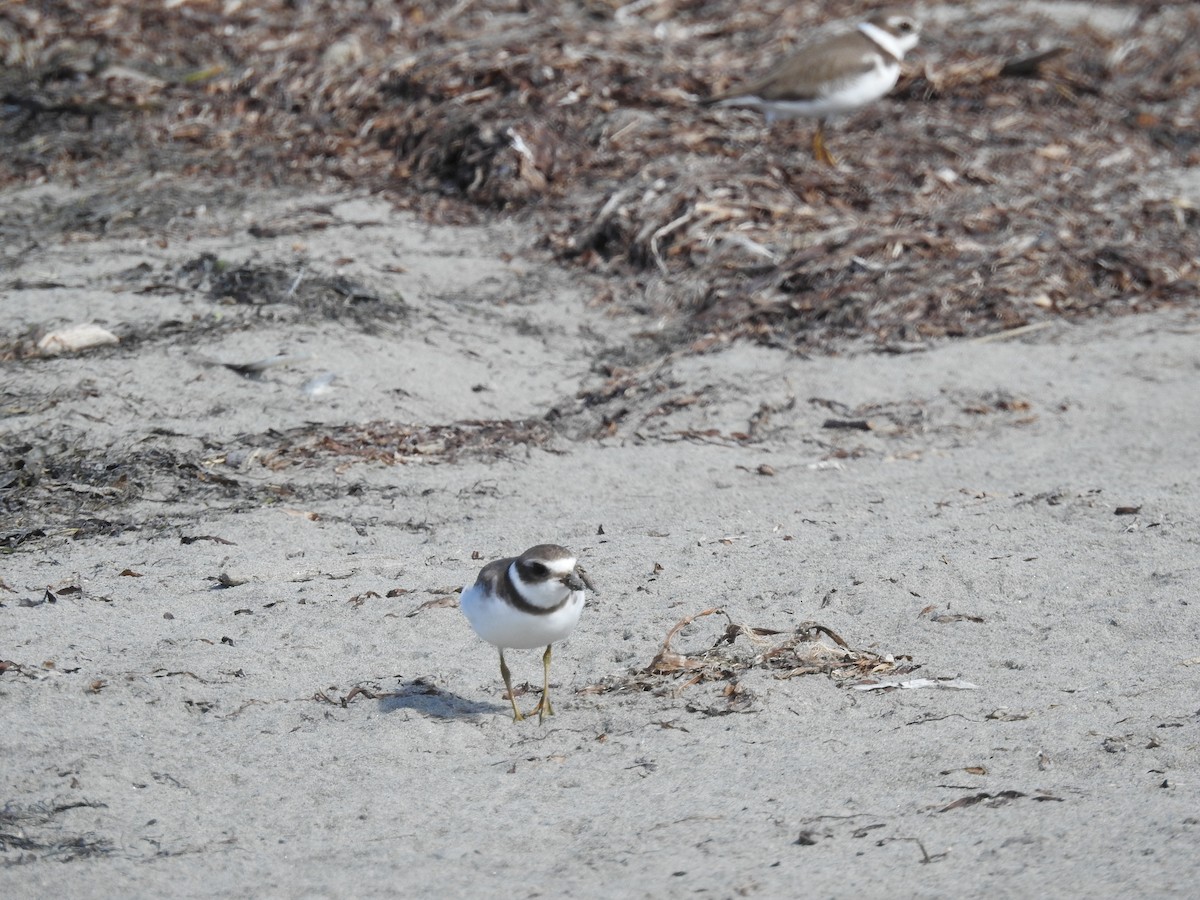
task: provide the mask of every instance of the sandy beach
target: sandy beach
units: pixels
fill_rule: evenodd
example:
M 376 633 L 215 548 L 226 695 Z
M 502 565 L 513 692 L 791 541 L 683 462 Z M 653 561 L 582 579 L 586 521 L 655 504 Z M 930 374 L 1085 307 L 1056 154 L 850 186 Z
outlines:
M 823 11 L 770 0 L 731 18 L 714 4 L 438 4 L 227 7 L 185 3 L 175 16 L 119 0 L 98 24 L 66 0 L 0 20 L 22 86 L 6 80 L 0 179 L 0 502 L 0 897 L 1188 897 L 1200 875 L 1200 322 L 1194 93 L 1137 59 L 1197 19 L 1189 4 L 959 4 L 928 9 L 921 58 L 891 97 L 830 130 L 842 169 L 812 167 L 806 125 L 771 133 L 745 113 L 697 113 L 696 96 L 760 61 L 748 38 L 792 34 Z M 456 606 L 483 564 L 546 541 L 571 547 L 598 587 L 573 635 L 554 647 L 554 717 L 513 723 L 496 659 Z M 541 652 L 508 653 L 522 708 L 539 699 Z M 1077 53 L 1044 72 L 1021 54 L 1073 39 Z
M 656 392 L 585 408 L 577 398 L 603 379 L 588 363 L 653 323 L 588 306 L 587 292 L 561 274 L 488 254 L 514 234 L 428 228 L 370 198 L 264 197 L 253 202 L 260 219 L 296 219 L 321 204 L 329 221 L 308 250 L 313 271 L 344 269 L 404 307 L 394 323 L 340 321 L 298 308 L 213 307 L 163 287 L 186 261 L 208 252 L 227 262 L 289 265 L 296 237 L 250 239 L 251 217 L 216 214 L 177 233 L 165 250 L 139 238 L 45 247 L 20 266 L 7 308 L 18 332 L 92 320 L 128 337 L 115 347 L 6 364 L 4 433 L 11 482 L 26 492 L 4 559 L 4 892 L 11 896 L 371 896 L 514 892 L 526 896 L 781 896 L 803 889 L 819 896 L 1106 895 L 1123 886 L 1152 896 L 1185 895 L 1196 873 L 1197 617 L 1197 317 L 1188 311 L 1056 326 L 1006 340 L 946 343 L 912 354 L 803 357 L 746 345 L 659 364 Z M 475 637 L 454 604 L 483 561 L 550 539 L 577 550 L 602 591 L 555 659 L 558 714 L 543 726 L 510 721 L 492 649 Z M 860 665 L 791 677 L 767 659 L 801 623 L 818 623 L 844 640 Z M 714 607 L 671 640 L 708 678 L 646 672 L 675 623 Z M 207 340 L 186 340 L 167 326 L 221 315 L 239 320 Z M 400 451 L 394 435 L 410 424 L 448 428 Z M 538 654 L 511 653 L 517 682 L 538 683 Z M 226 367 L 282 354 L 291 358 L 253 378 Z M 505 422 L 516 442 L 467 434 L 478 421 Z M 715 645 L 729 624 L 778 631 Z M 590 436 L 619 403 L 627 413 L 609 437 Z M 343 424 L 368 422 L 390 436 L 334 435 Z M 337 375 L 324 393 L 301 390 L 323 372 Z M 16 196 L 17 203 L 54 200 L 46 190 Z

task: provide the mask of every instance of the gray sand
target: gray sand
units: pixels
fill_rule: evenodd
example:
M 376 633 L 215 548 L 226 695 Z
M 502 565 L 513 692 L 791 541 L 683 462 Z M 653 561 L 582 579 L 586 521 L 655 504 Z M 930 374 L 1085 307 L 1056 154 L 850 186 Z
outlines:
M 5 363 L 4 446 L 33 442 L 28 459 L 72 445 L 101 462 L 156 450 L 193 465 L 176 476 L 155 467 L 106 517 L 136 527 L 76 537 L 48 512 L 44 532 L 2 557 L 0 674 L 0 896 L 882 896 L 1191 895 L 1200 869 L 1200 609 L 1195 587 L 1200 570 L 1200 319 L 1185 311 L 1050 327 L 1005 340 L 937 345 L 909 355 L 797 356 L 747 345 L 653 363 L 657 389 L 586 408 L 576 394 L 606 381 L 593 365 L 658 326 L 653 316 L 611 315 L 576 277 L 499 255 L 520 245 L 519 231 L 431 230 L 370 199 L 255 197 L 252 216 L 219 208 L 170 225 L 167 244 L 134 235 L 39 245 L 5 280 L 62 284 L 7 291 L 5 334 L 94 321 L 128 337 L 116 348 Z M 546 540 L 574 548 L 602 591 L 554 659 L 557 717 L 512 723 L 493 651 L 449 604 L 485 561 Z M 647 667 L 675 622 L 714 606 L 740 624 L 786 631 L 815 620 L 860 649 L 914 664 L 915 672 L 782 678 L 760 665 L 740 674 L 736 704 L 723 681 L 658 680 L 659 691 L 583 691 Z M 408 304 L 403 319 L 365 329 L 343 320 L 221 306 L 193 291 L 144 291 L 144 263 L 161 280 L 201 253 L 343 271 Z M 380 420 L 423 425 L 542 417 L 559 412 L 548 443 L 387 465 L 331 453 L 273 469 L 274 432 Z M 255 239 L 249 225 L 290 216 L 332 202 L 329 228 Z M 675 650 L 698 655 L 712 646 L 726 621 L 713 614 L 675 637 Z M 858 691 L 855 682 L 956 678 L 975 687 Z M 42 498 L 96 503 L 98 489 L 44 475 Z M 255 381 L 216 364 L 294 355 Z M 511 653 L 516 681 L 540 683 L 539 653 Z M 243 317 L 244 328 L 188 331 L 214 314 Z M 16 206 L 64 199 L 42 187 L 9 196 Z M 325 372 L 338 376 L 328 391 L 309 397 L 301 386 Z M 609 437 L 591 437 L 620 406 L 628 410 Z M 823 427 L 828 419 L 870 420 L 871 430 Z

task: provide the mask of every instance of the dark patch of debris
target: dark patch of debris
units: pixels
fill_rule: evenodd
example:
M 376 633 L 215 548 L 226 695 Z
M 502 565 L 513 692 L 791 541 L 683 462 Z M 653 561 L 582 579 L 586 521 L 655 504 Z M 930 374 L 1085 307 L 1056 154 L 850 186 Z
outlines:
M 467 421 L 446 425 L 413 425 L 380 421 L 327 426 L 304 426 L 274 435 L 277 445 L 263 457 L 263 465 L 274 471 L 305 463 L 320 457 L 373 462 L 390 465 L 421 461 L 452 461 L 462 456 L 500 456 L 516 448 L 543 446 L 551 439 L 553 432 L 542 420 L 489 420 L 485 421 Z
M 1193 2 L 1136 2 L 1128 31 L 1116 37 L 1084 22 L 1072 26 L 1014 8 L 1001 29 L 981 19 L 928 24 L 894 95 L 831 127 L 830 141 L 845 159 L 841 169 L 818 168 L 809 159 L 807 123 L 765 127 L 753 113 L 699 108 L 696 100 L 731 85 L 727 72 L 759 72 L 813 28 L 813 6 L 770 0 L 732 14 L 727 3 L 675 0 L 641 4 L 494 0 L 454 4 L 420 0 L 399 7 L 346 0 L 270 0 L 227 8 L 203 2 L 164 7 L 133 1 L 43 0 L 0 10 L 8 63 L 0 80 L 0 185 L 43 178 L 76 180 L 119 169 L 213 176 L 236 183 L 322 180 L 376 190 L 440 223 L 478 221 L 497 211 L 526 218 L 544 250 L 610 279 L 621 302 L 674 317 L 671 341 L 696 352 L 737 337 L 790 348 L 860 337 L 878 346 L 1016 329 L 1046 320 L 1195 304 L 1200 251 L 1200 214 L 1169 176 L 1200 163 L 1199 10 Z M 853 21 L 875 5 L 856 1 L 838 6 L 837 14 Z M 258 281 L 245 272 L 224 287 L 250 295 Z
M 400 298 L 388 299 L 356 281 L 341 275 L 328 275 L 309 269 L 302 264 L 285 265 L 259 262 L 230 263 L 219 259 L 214 254 L 206 253 L 180 266 L 179 279 L 192 289 L 205 290 L 214 301 L 242 306 L 263 307 L 273 306 L 294 307 L 308 315 L 337 320 L 348 319 L 365 328 L 377 322 L 395 322 L 407 315 L 408 309 Z

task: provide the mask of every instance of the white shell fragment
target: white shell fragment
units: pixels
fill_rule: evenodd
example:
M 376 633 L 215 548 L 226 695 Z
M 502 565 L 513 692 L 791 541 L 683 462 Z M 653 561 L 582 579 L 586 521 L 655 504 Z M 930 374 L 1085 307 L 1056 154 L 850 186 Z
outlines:
M 120 341 L 116 335 L 101 326 L 94 324 L 81 324 L 49 332 L 38 341 L 37 348 L 43 355 L 50 356 L 87 349 L 99 346 L 116 344 Z

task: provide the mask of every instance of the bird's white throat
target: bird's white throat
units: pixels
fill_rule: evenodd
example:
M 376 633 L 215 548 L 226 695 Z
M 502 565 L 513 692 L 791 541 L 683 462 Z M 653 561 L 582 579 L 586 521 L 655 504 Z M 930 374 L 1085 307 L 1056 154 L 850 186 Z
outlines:
M 901 36 L 894 35 L 870 22 L 862 22 L 857 26 L 859 31 L 885 51 L 899 60 L 903 59 L 906 53 L 914 48 L 920 39 L 915 31 Z

